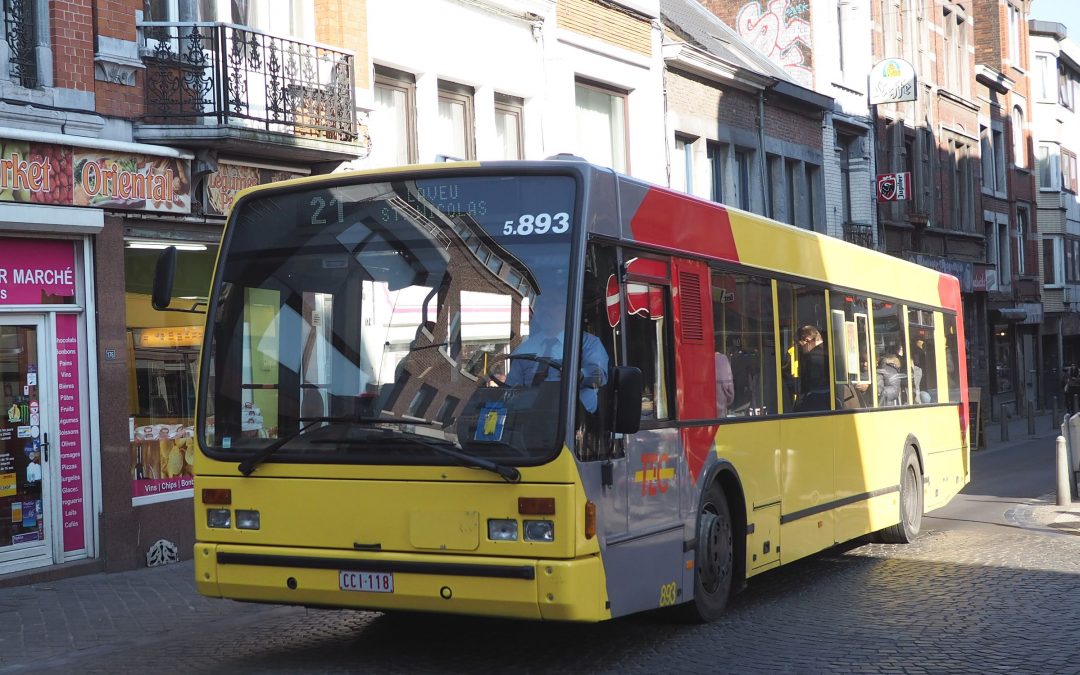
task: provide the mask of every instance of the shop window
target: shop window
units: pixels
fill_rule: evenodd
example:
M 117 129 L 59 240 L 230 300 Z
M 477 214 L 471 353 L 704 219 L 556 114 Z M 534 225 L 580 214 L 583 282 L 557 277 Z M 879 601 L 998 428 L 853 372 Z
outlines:
M 153 309 L 150 301 L 156 261 L 161 252 L 170 242 L 128 240 L 124 253 L 125 293 L 129 374 L 129 413 L 135 432 L 131 442 L 131 470 L 134 497 L 162 493 L 157 481 L 190 476 L 194 450 L 194 421 L 198 360 L 203 338 L 203 324 L 205 317 L 202 313 L 160 312 Z M 173 291 L 173 308 L 202 308 L 208 295 L 217 247 L 210 244 L 177 241 L 177 268 Z

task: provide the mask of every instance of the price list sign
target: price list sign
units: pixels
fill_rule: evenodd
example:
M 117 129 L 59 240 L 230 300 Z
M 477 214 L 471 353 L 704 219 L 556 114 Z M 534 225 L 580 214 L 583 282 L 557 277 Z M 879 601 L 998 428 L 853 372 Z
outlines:
M 60 433 L 58 448 L 61 465 L 60 476 L 62 500 L 64 552 L 75 551 L 85 547 L 82 465 L 82 448 L 78 329 L 77 316 L 60 314 L 56 318 L 56 341 L 59 425 Z

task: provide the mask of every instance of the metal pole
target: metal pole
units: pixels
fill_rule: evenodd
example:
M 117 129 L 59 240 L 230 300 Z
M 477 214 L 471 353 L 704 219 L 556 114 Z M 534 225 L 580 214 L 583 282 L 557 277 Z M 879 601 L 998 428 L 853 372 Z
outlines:
M 1056 430 L 1059 426 L 1061 417 L 1058 406 L 1058 400 L 1056 396 L 1052 397 L 1052 413 L 1050 423 L 1051 421 L 1051 430 Z
M 1056 440 L 1057 486 L 1057 506 L 1065 506 L 1070 504 L 1072 500 L 1072 494 L 1070 486 L 1070 468 L 1067 456 L 1066 443 L 1064 436 L 1058 436 Z
M 1029 402 L 1027 406 L 1027 419 L 1028 435 L 1032 436 L 1036 435 L 1034 412 L 1034 403 Z
M 1008 427 L 1008 419 L 1005 407 L 1006 403 L 1000 403 L 1000 430 L 999 439 L 1001 442 L 1005 442 L 1009 440 Z

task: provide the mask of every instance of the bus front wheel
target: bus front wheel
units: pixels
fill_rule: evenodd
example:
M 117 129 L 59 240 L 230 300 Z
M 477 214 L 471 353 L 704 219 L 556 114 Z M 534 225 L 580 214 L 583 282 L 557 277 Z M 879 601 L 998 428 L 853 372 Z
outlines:
M 917 537 L 920 531 L 924 505 L 924 493 L 922 475 L 919 463 L 913 448 L 908 447 L 905 453 L 902 468 L 900 487 L 900 522 L 881 531 L 881 539 L 886 543 L 909 543 Z
M 694 597 L 682 609 L 686 618 L 696 622 L 707 622 L 721 616 L 731 593 L 734 565 L 733 528 L 730 513 L 725 494 L 721 486 L 715 482 L 706 490 L 698 517 L 695 553 Z

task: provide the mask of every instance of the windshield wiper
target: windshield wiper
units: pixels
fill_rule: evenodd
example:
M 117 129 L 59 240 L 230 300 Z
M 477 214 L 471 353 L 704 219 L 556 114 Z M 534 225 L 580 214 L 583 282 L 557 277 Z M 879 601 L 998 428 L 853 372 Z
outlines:
M 488 470 L 498 475 L 508 482 L 513 483 L 521 482 L 521 473 L 517 468 L 500 464 L 490 460 L 468 454 L 455 449 L 446 442 L 440 443 L 429 440 L 418 434 L 407 434 L 403 432 L 399 432 L 409 440 L 423 446 L 450 457 L 458 460 L 463 466 Z
M 299 437 L 315 425 L 324 422 L 335 422 L 339 423 L 353 421 L 354 418 L 344 417 L 311 417 L 299 419 L 307 423 L 295 432 L 286 435 L 266 446 L 247 459 L 238 464 L 238 470 L 245 476 L 250 476 L 256 467 L 289 442 Z

